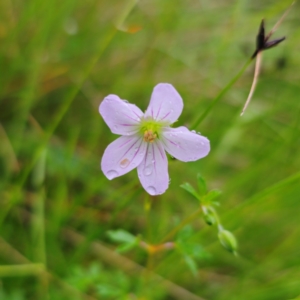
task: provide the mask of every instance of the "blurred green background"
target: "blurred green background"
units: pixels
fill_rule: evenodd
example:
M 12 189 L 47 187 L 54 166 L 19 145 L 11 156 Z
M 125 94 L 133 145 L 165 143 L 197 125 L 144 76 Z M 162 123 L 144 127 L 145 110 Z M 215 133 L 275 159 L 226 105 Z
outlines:
M 287 40 L 275 48 L 264 52 L 261 73 L 256 91 L 248 109 L 242 118 L 240 114 L 252 82 L 254 64 L 248 67 L 241 77 L 219 100 L 196 130 L 211 140 L 211 153 L 200 161 L 189 163 L 170 160 L 169 169 L 171 184 L 166 193 L 157 197 L 149 197 L 139 183 L 136 170 L 112 181 L 107 180 L 100 169 L 100 160 L 106 146 L 115 139 L 98 112 L 99 103 L 109 94 L 116 94 L 146 110 L 153 87 L 160 82 L 172 83 L 184 99 L 184 111 L 175 126 L 185 125 L 190 128 L 235 76 L 253 53 L 257 31 L 263 17 L 269 31 L 290 4 L 290 1 L 153 0 L 128 1 L 122 0 L 51 1 L 29 0 L 1 0 L 0 5 L 0 300 L 47 299 L 116 299 L 251 300 L 275 300 L 300 299 L 300 170 L 300 137 L 300 71 L 300 35 L 299 3 L 295 4 L 273 37 L 287 36 Z M 198 172 L 202 174 L 209 188 L 222 190 L 217 211 L 224 227 L 234 233 L 239 243 L 238 257 L 222 248 L 218 240 L 216 226 L 207 226 L 201 215 L 188 220 L 199 207 L 199 202 L 179 186 L 185 182 L 196 186 Z M 170 238 L 169 242 L 176 242 L 176 248 L 150 255 L 136 243 L 134 236 L 151 245 L 158 245 L 183 221 L 188 224 Z

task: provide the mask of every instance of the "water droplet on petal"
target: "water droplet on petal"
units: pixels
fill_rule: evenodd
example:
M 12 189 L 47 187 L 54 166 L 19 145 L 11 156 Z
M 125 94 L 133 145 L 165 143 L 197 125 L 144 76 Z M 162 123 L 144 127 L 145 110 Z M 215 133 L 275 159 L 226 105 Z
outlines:
M 153 169 L 153 165 L 151 164 L 147 166 L 146 166 L 143 172 L 145 176 L 148 176 L 152 174 Z
M 120 162 L 120 166 L 121 168 L 125 168 L 129 165 L 130 161 L 126 158 L 124 159 Z
M 193 133 L 196 133 L 196 131 L 194 130 L 190 131 Z
M 118 172 L 114 170 L 109 170 L 111 171 L 108 171 L 106 175 L 109 180 L 110 180 L 118 176 Z
M 156 189 L 152 186 L 150 186 L 146 188 L 146 191 L 151 195 L 155 195 L 156 193 Z

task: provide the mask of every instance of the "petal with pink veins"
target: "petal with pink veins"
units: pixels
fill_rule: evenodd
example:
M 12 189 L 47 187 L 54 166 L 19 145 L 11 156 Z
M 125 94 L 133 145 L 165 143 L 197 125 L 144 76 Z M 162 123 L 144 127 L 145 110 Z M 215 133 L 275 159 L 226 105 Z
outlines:
M 117 139 L 110 144 L 106 148 L 101 161 L 101 168 L 106 177 L 110 180 L 116 177 L 123 175 L 127 173 L 138 166 L 142 161 L 146 153 L 147 145 L 143 140 L 143 138 L 137 135 L 131 136 L 122 136 Z
M 99 111 L 106 123 L 109 127 L 113 133 L 121 135 L 130 135 L 136 133 L 138 130 L 138 125 L 142 116 L 143 116 L 143 112 L 135 105 L 122 100 L 116 95 L 107 95 L 101 103 L 99 107 Z
M 156 85 L 152 93 L 150 103 L 145 114 L 145 118 L 150 117 L 158 121 L 164 121 L 169 124 L 171 124 L 175 122 L 181 114 L 183 107 L 183 101 L 181 97 L 174 87 L 170 84 L 165 83 L 161 83 Z
M 210 144 L 209 140 L 205 137 L 198 134 L 190 131 L 184 126 L 176 128 L 167 128 L 163 131 L 161 135 L 162 135 L 161 139 L 165 149 L 168 153 L 177 159 L 186 162 L 191 161 L 195 161 L 206 156 L 210 150 Z
M 145 190 L 151 195 L 158 195 L 163 193 L 167 190 L 169 183 L 168 166 L 168 162 L 165 151 L 162 144 L 159 140 L 156 140 L 152 143 L 148 143 L 148 147 L 146 153 L 142 162 L 137 168 L 140 181 Z

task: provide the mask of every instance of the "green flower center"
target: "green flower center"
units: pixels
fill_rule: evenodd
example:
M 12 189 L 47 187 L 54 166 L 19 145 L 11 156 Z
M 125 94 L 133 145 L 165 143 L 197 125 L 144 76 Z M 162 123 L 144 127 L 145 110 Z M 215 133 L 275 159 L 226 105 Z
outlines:
M 160 135 L 163 127 L 167 125 L 166 123 L 153 120 L 154 119 L 142 119 L 140 125 L 140 132 L 143 136 L 144 137 L 144 141 L 147 142 L 153 143 L 156 138 L 159 138 Z

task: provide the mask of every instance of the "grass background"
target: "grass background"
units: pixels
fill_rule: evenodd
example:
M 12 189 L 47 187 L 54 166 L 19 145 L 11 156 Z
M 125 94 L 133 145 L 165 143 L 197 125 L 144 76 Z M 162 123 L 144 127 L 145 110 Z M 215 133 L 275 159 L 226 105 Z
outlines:
M 243 117 L 239 115 L 251 86 L 254 64 L 250 65 L 239 79 L 216 104 L 196 129 L 211 140 L 211 153 L 204 159 L 191 163 L 170 160 L 169 169 L 171 184 L 166 194 L 150 198 L 141 187 L 135 171 L 109 182 L 98 167 L 105 147 L 116 138 L 110 131 L 98 113 L 98 106 L 106 95 L 114 93 L 146 110 L 153 87 L 160 82 L 172 82 L 184 100 L 184 111 L 175 126 L 185 125 L 191 128 L 247 61 L 255 49 L 255 39 L 261 19 L 265 18 L 268 32 L 290 4 L 289 1 L 213 1 L 203 0 L 77 1 L 8 0 L 0 2 L 0 208 L 0 299 L 10 300 L 33 299 L 138 299 L 232 300 L 239 299 L 271 300 L 300 299 L 300 234 L 299 223 L 300 177 L 299 134 L 300 109 L 299 98 L 300 34 L 299 3 L 295 4 L 274 36 L 287 36 L 287 40 L 279 46 L 263 53 L 262 72 L 250 106 Z M 109 238 L 108 231 L 123 229 L 151 244 L 158 244 L 179 224 L 198 209 L 200 203 L 179 186 L 187 181 L 196 186 L 197 173 L 203 174 L 209 188 L 222 190 L 218 212 L 224 227 L 233 232 L 239 241 L 238 258 L 227 252 L 218 243 L 216 228 L 207 226 L 200 215 L 183 228 L 182 235 L 187 237 L 181 246 L 187 251 L 170 250 L 150 256 L 139 246 L 119 255 L 114 250 L 119 245 Z

